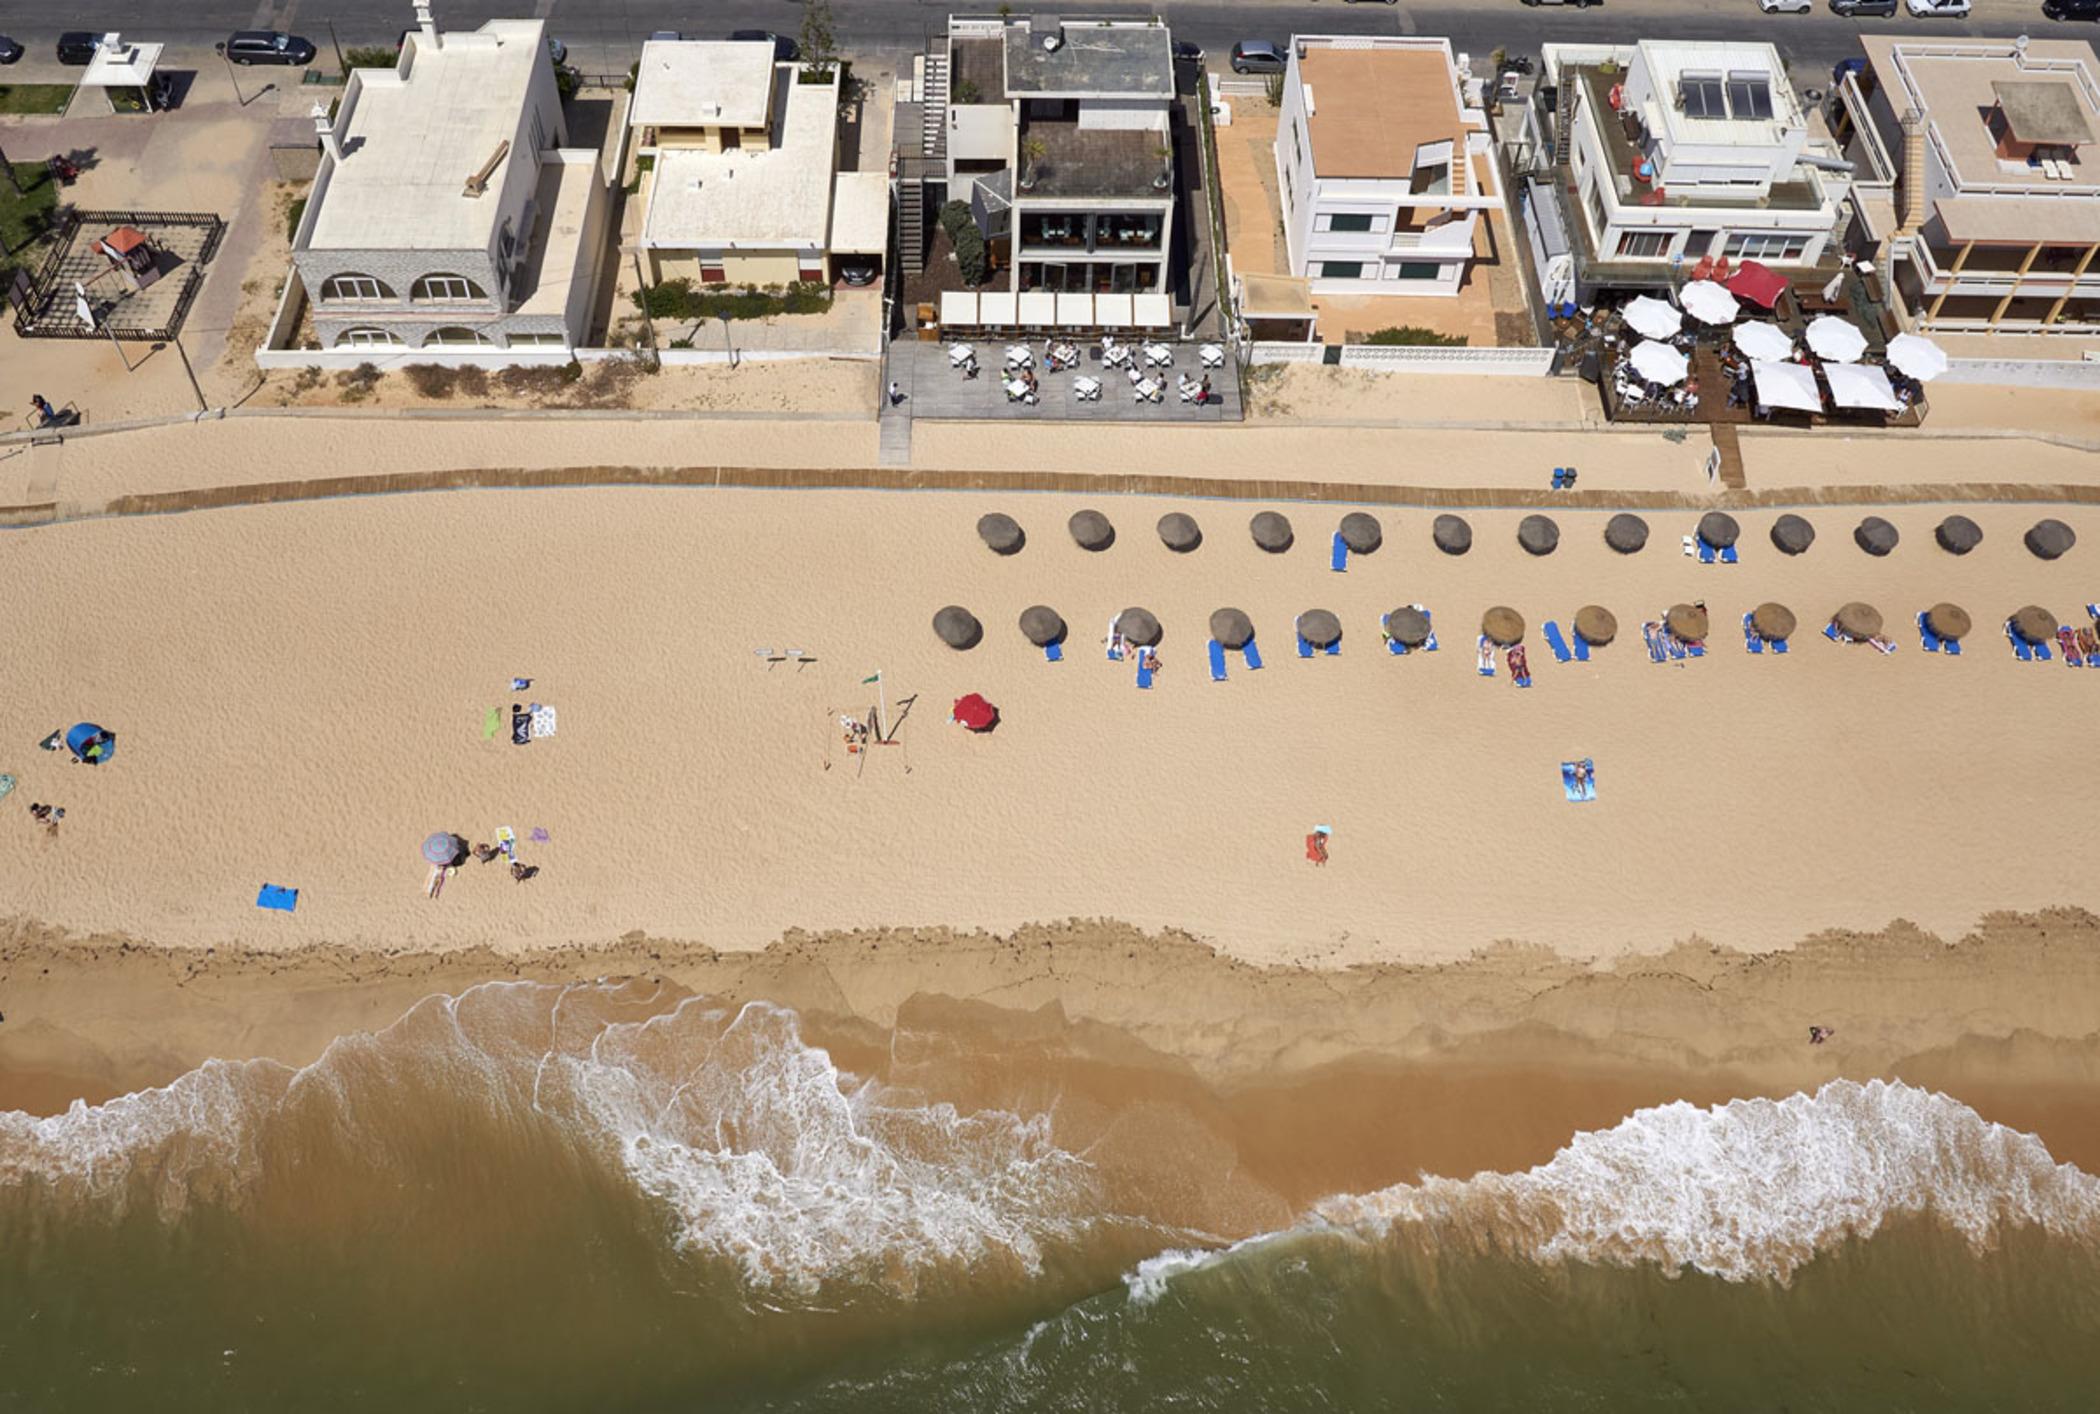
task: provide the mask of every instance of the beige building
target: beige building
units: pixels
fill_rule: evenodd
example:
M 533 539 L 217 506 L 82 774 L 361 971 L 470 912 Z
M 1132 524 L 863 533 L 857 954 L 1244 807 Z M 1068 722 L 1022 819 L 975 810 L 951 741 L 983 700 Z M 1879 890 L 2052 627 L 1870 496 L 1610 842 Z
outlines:
M 1947 333 L 2100 334 L 2100 66 L 2090 45 L 2079 41 L 1927 40 L 1875 35 L 1864 37 L 1865 67 L 1844 77 L 1833 98 L 1832 120 L 1858 173 L 1852 195 L 1863 244 L 1878 245 L 1890 283 L 1913 321 L 1926 330 Z
M 650 41 L 643 47 L 629 119 L 639 156 L 647 161 L 639 197 L 644 212 L 639 243 L 651 282 L 683 278 L 699 285 L 756 286 L 832 282 L 848 265 L 882 267 L 889 218 L 886 173 L 838 172 L 839 90 L 836 72 L 821 82 L 808 82 L 792 64 L 777 63 L 769 42 Z

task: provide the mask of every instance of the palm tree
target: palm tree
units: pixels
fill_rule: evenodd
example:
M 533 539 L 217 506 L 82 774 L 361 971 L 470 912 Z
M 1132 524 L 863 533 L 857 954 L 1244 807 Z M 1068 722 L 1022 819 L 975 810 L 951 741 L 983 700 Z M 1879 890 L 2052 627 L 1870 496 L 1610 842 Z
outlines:
M 1033 188 L 1039 179 L 1041 162 L 1047 154 L 1047 146 L 1040 137 L 1031 136 L 1023 140 L 1021 149 L 1025 162 L 1022 183 L 1023 188 Z

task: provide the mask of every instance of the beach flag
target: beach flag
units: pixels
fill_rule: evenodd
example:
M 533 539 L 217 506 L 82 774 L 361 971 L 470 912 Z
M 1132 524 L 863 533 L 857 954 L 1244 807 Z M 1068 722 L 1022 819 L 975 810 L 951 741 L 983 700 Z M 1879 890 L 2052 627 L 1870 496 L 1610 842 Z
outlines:
M 881 679 L 881 670 L 877 670 L 876 673 L 861 680 L 863 685 L 867 684 L 878 683 Z

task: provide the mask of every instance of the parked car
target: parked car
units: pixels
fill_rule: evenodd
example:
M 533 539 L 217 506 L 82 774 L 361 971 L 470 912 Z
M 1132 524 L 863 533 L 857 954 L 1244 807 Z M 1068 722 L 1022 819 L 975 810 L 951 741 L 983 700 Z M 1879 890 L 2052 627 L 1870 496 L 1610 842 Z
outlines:
M 1841 17 L 1864 18 L 1881 18 L 1894 17 L 1897 13 L 1897 0 L 1829 0 L 1832 13 Z
M 0 65 L 10 65 L 16 62 L 22 57 L 24 50 L 20 44 L 6 36 L 0 34 Z
M 685 38 L 681 32 L 674 30 L 659 30 L 651 33 L 647 38 L 653 42 L 661 41 L 674 42 L 681 42 Z
M 1186 62 L 1200 65 L 1206 53 L 1199 44 L 1184 40 L 1176 40 L 1173 46 L 1174 59 L 1178 62 Z
M 773 45 L 776 64 L 794 62 L 799 57 L 799 47 L 795 40 L 769 31 L 746 29 L 731 32 L 728 39 L 734 42 L 765 42 Z
M 2044 0 L 2041 13 L 2050 20 L 2078 20 L 2091 21 L 2100 20 L 2100 0 Z
M 1967 17 L 1971 11 L 1971 0 L 1906 0 L 1908 13 L 1914 17 L 1941 17 L 1958 18 Z
M 841 282 L 849 287 L 862 288 L 872 286 L 882 277 L 881 263 L 871 260 L 853 262 L 841 262 L 838 269 L 838 276 Z
M 549 35 L 547 42 L 551 63 L 557 68 L 565 67 L 567 60 L 567 50 L 565 42 Z
M 250 65 L 259 63 L 293 66 L 303 66 L 312 62 L 317 52 L 316 47 L 305 38 L 277 31 L 237 31 L 226 41 L 216 47 L 219 53 L 235 64 Z
M 1397 4 L 1399 0 L 1344 0 L 1344 3 L 1376 3 Z
M 1757 0 L 1758 7 L 1764 13 L 1810 13 L 1813 7 L 1812 0 Z
M 1268 41 L 1244 40 L 1235 44 L 1231 52 L 1230 65 L 1233 72 L 1240 74 L 1282 74 L 1287 68 L 1286 57 L 1281 47 Z
M 63 32 L 56 42 L 56 57 L 61 64 L 84 66 L 91 62 L 99 46 L 100 36 L 94 33 L 83 31 Z

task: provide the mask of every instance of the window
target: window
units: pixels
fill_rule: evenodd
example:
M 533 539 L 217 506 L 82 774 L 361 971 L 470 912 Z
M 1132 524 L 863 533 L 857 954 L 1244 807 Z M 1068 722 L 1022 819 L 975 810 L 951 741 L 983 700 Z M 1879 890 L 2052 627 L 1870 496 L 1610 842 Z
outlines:
M 486 299 L 484 291 L 470 280 L 454 275 L 430 275 L 417 280 L 412 287 L 411 298 L 418 300 L 456 302 Z
M 1659 231 L 1630 231 L 1621 234 L 1617 251 L 1618 258 L 1647 259 L 1659 258 L 1666 253 L 1672 238 L 1670 233 Z
M 1338 233 L 1367 233 L 1380 229 L 1383 222 L 1369 214 L 1355 213 L 1338 213 L 1316 217 L 1315 229 Z
M 1738 120 L 1770 120 L 1774 112 L 1768 76 L 1760 72 L 1738 72 L 1728 74 L 1727 93 L 1731 114 Z
M 1727 117 L 1723 80 L 1719 75 L 1702 75 L 1686 74 L 1680 77 L 1680 104 L 1687 117 L 1719 119 Z
M 1586 204 L 1594 239 L 1601 244 L 1607 226 L 1605 207 L 1601 187 L 1592 184 L 1586 191 Z
M 1319 278 L 1332 279 L 1361 279 L 1363 275 L 1364 262 L 1345 262 L 1327 261 L 1320 263 Z
M 397 346 L 402 342 L 396 335 L 385 329 L 367 326 L 346 329 L 337 336 L 336 346 L 367 347 Z
M 1419 281 L 1440 279 L 1445 268 L 1437 262 L 1400 262 L 1387 267 L 1385 274 L 1387 279 Z
M 1737 233 L 1729 235 L 1725 248 L 1726 255 L 1732 259 L 1748 258 L 1768 262 L 1785 262 L 1798 261 L 1805 255 L 1809 242 L 1809 237 L 1772 233 Z
M 463 345 L 476 346 L 492 344 L 492 340 L 475 330 L 457 326 L 436 328 L 424 340 L 425 346 L 442 345 Z
M 1292 128 L 1293 147 L 1296 164 L 1302 166 L 1305 161 L 1303 145 L 1301 140 L 1300 125 L 1294 121 Z
M 512 347 L 533 346 L 563 346 L 567 343 L 564 335 L 553 333 L 514 333 L 508 336 L 508 345 Z
M 393 292 L 376 278 L 358 274 L 345 274 L 327 278 L 322 285 L 322 299 L 327 300 L 372 300 L 393 299 Z

